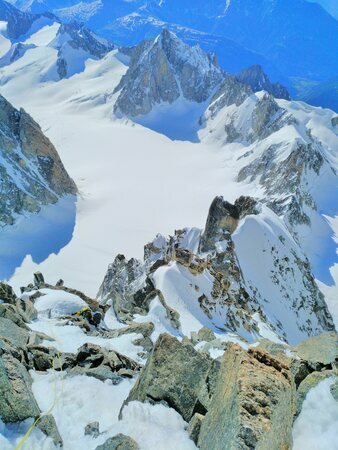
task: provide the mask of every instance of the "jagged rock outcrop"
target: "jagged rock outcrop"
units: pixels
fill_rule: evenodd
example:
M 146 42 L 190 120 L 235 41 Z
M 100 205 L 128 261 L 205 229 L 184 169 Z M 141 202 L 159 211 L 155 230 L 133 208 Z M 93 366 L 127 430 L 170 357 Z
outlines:
M 180 413 L 185 420 L 189 421 L 196 412 L 204 414 L 207 410 L 213 393 L 215 381 L 219 370 L 219 363 L 213 360 L 207 356 L 196 351 L 190 343 L 181 343 L 175 338 L 167 334 L 162 334 L 158 339 L 150 356 L 136 383 L 130 392 L 125 404 L 135 400 L 145 402 L 164 402 Z
M 320 142 L 308 135 L 309 142 L 296 142 L 291 151 L 284 160 L 281 160 L 280 155 L 284 144 L 273 144 L 267 147 L 262 154 L 240 170 L 238 176 L 238 181 L 251 180 L 259 179 L 259 183 L 264 187 L 268 199 L 267 204 L 278 214 L 286 213 L 291 231 L 295 232 L 295 226 L 300 224 L 311 225 L 310 219 L 306 211 L 308 209 L 315 211 L 317 210 L 317 205 L 310 192 L 305 178 L 307 174 L 312 172 L 318 176 L 325 171 L 335 177 L 335 174 L 326 158 L 323 155 Z
M 38 212 L 42 205 L 57 202 L 60 197 L 69 194 L 76 195 L 77 189 L 73 181 L 67 173 L 55 148 L 49 140 L 42 132 L 38 124 L 22 109 L 17 111 L 4 97 L 0 96 L 0 153 L 1 157 L 0 166 L 0 225 L 13 224 L 17 215 L 24 212 Z
M 291 437 L 294 407 L 295 388 L 291 374 L 285 366 L 278 360 L 261 351 L 253 349 L 246 352 L 238 346 L 231 344 L 224 355 L 214 394 L 207 413 L 202 422 L 197 446 L 202 450 L 228 450 L 236 448 L 245 449 L 284 449 L 291 448 L 292 441 Z
M 220 85 L 223 79 L 223 73 L 212 56 L 205 53 L 197 46 L 191 47 L 185 44 L 169 31 L 164 29 L 160 35 L 153 40 L 142 42 L 132 51 L 128 70 L 115 90 L 119 95 L 114 107 L 115 114 L 133 117 L 149 113 L 155 105 L 162 103 L 171 104 L 180 97 L 192 102 L 201 103 L 205 101 L 213 94 L 216 87 Z
M 17 350 L 0 339 L 0 417 L 3 422 L 8 423 L 13 423 L 21 421 L 31 417 L 35 418 L 40 415 L 40 411 L 32 392 L 31 389 L 32 380 L 25 366 L 16 358 Z M 0 335 L 2 335 L 1 330 Z
M 200 240 L 200 251 L 202 252 L 215 251 L 216 242 L 220 244 L 224 241 L 228 241 L 229 237 L 236 229 L 239 221 L 239 212 L 237 207 L 224 200 L 223 197 L 216 197 L 211 204 L 205 228 Z
M 275 97 L 283 99 L 290 100 L 290 95 L 286 87 L 285 87 L 279 83 L 272 83 L 263 69 L 260 65 L 254 65 L 242 70 L 236 77 L 240 82 L 249 85 L 254 92 L 262 91 L 263 90 L 269 93 Z

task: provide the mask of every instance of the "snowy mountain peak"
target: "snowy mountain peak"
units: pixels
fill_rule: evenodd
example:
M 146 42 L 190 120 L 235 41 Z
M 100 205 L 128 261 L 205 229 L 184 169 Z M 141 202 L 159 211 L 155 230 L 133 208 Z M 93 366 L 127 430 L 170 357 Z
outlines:
M 105 40 L 100 38 L 84 26 L 75 22 L 70 24 L 61 24 L 55 37 L 48 46 L 58 49 L 57 62 L 57 70 L 60 78 L 64 78 L 70 76 L 83 70 L 85 60 L 89 58 L 96 59 L 100 59 L 114 48 L 114 45 Z
M 133 50 L 128 71 L 114 91 L 120 93 L 115 106 L 115 112 L 132 117 L 149 113 L 156 104 L 166 103 L 171 104 L 181 97 L 188 101 L 199 103 L 205 102 L 213 93 L 215 89 L 221 82 L 224 75 L 212 56 L 208 55 L 197 46 L 191 47 L 184 43 L 168 30 L 163 30 L 161 34 L 151 41 L 143 41 Z

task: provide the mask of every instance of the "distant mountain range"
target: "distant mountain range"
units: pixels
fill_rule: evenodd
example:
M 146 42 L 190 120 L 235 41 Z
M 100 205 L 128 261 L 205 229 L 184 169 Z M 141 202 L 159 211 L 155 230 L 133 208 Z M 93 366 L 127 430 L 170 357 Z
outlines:
M 15 5 L 23 10 L 38 13 L 49 11 L 54 13 L 64 22 L 78 21 L 84 23 L 95 32 L 119 45 L 128 46 L 134 45 L 143 39 L 156 37 L 163 28 L 169 29 L 190 45 L 198 43 L 205 51 L 217 53 L 221 67 L 230 72 L 235 73 L 251 65 L 260 64 L 272 79 L 287 86 L 293 96 L 302 96 L 304 85 L 313 87 L 331 80 L 338 72 L 338 59 L 331 56 L 338 53 L 338 29 L 336 19 L 325 10 L 336 11 L 333 2 L 319 2 L 323 5 L 302 0 L 235 0 L 223 1 L 159 0 L 114 1 L 106 0 L 80 1 L 74 0 L 11 0 Z M 323 99 L 323 106 L 337 107 L 329 103 Z

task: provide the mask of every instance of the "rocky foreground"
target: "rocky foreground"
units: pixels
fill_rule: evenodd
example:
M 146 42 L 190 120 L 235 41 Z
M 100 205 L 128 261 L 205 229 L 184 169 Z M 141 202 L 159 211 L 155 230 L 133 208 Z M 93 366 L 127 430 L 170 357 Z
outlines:
M 206 449 L 292 449 L 292 431 L 293 423 L 301 411 L 303 402 L 308 392 L 321 381 L 338 375 L 338 358 L 337 335 L 334 331 L 312 337 L 295 346 L 259 339 L 251 345 L 238 344 L 220 340 L 210 328 L 204 327 L 190 336 L 176 337 L 167 332 L 157 335 L 158 325 L 146 320 L 142 322 L 126 319 L 115 329 L 109 328 L 104 320 L 110 311 L 111 305 L 104 305 L 80 292 L 64 286 L 62 280 L 55 286 L 45 283 L 42 275 L 37 273 L 33 284 L 23 288 L 21 296 L 17 297 L 10 286 L 4 283 L 0 284 L 0 419 L 7 427 L 30 419 L 35 420 L 35 427 L 43 433 L 50 446 L 37 448 L 63 448 L 63 439 L 53 414 L 53 407 L 48 414 L 41 412 L 32 390 L 32 376 L 36 373 L 58 373 L 66 380 L 76 376 L 93 377 L 101 382 L 108 380 L 115 387 L 127 379 L 133 380 L 133 386 L 119 411 L 121 421 L 129 402 L 137 402 L 163 405 L 174 410 L 182 417 L 193 448 Z M 102 346 L 87 342 L 74 352 L 63 352 L 58 349 L 59 340 L 38 331 L 33 331 L 35 321 L 50 321 L 57 316 L 59 328 L 75 328 L 81 330 L 85 341 L 101 338 Z M 121 433 L 107 438 L 107 430 L 100 430 L 99 422 L 91 422 L 82 431 L 93 439 L 91 448 L 98 450 L 134 450 L 142 448 L 136 440 Z M 106 348 L 104 341 L 129 336 L 138 353 L 135 359 Z M 164 312 L 166 322 L 174 326 L 180 317 L 168 308 Z M 338 402 L 338 379 L 331 386 L 332 395 Z M 219 357 L 211 357 L 213 350 L 221 350 Z M 95 446 L 95 441 L 100 439 L 100 444 Z
M 23 441 L 28 449 L 42 449 L 143 450 L 180 448 L 180 450 L 292 449 L 294 422 L 302 413 L 302 406 L 310 391 L 326 380 L 330 382 L 329 396 L 338 401 L 338 337 L 329 311 L 305 257 L 296 251 L 289 234 L 277 227 L 274 238 L 262 224 L 268 219 L 271 227 L 275 222 L 274 213 L 252 197 L 240 197 L 233 205 L 217 196 L 211 205 L 204 230 L 192 229 L 177 230 L 169 239 L 159 235 L 144 247 L 144 261 L 117 256 L 109 268 L 95 300 L 80 291 L 66 287 L 61 279 L 54 285 L 46 283 L 41 273 L 34 274 L 34 283 L 22 288 L 19 298 L 8 284 L 0 283 L 0 443 L 5 450 L 16 448 Z M 259 277 L 249 280 L 242 269 L 250 255 L 248 249 L 241 255 L 241 234 L 243 230 L 255 242 L 257 224 L 263 228 L 265 245 L 260 251 L 269 255 L 269 272 L 259 270 Z M 270 296 L 265 296 L 261 286 L 270 285 Z M 255 226 L 247 229 L 247 224 L 258 222 Z

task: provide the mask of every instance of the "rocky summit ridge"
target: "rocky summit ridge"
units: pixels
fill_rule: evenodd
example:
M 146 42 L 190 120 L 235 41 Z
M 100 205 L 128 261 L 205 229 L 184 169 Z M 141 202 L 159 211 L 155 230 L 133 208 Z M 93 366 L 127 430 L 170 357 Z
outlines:
M 333 321 L 322 294 L 317 286 L 308 261 L 284 227 L 275 223 L 274 235 L 267 232 L 266 224 L 278 217 L 267 207 L 250 197 L 240 197 L 233 205 L 216 196 L 211 205 L 204 230 L 192 229 L 176 230 L 174 235 L 167 238 L 159 235 L 150 243 L 145 246 L 143 262 L 133 259 L 128 260 L 120 254 L 109 267 L 98 294 L 99 301 L 111 303 L 115 313 L 120 320 L 130 320 L 134 314 L 147 314 L 152 301 L 159 301 L 170 315 L 172 324 L 180 334 L 188 332 L 177 308 L 187 310 L 198 320 L 212 329 L 235 333 L 245 340 L 253 341 L 267 328 L 282 341 L 294 344 L 300 340 L 334 328 Z M 257 273 L 254 279 L 253 274 L 242 267 L 250 251 L 261 260 L 260 264 L 270 269 L 265 273 Z M 249 239 L 260 241 L 264 233 L 263 243 L 258 244 L 254 249 L 246 247 Z M 174 300 L 177 295 L 181 298 L 178 303 Z

